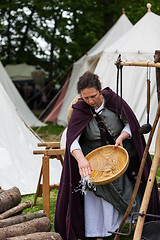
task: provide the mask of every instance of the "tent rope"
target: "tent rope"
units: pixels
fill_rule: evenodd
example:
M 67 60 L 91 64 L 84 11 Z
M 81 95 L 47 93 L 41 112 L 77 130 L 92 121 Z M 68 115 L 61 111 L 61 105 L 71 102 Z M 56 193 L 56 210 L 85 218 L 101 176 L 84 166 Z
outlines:
M 21 115 L 16 108 L 17 115 L 18 114 L 22 121 L 25 125 L 32 133 L 40 142 L 44 142 L 36 133 L 24 120 Z

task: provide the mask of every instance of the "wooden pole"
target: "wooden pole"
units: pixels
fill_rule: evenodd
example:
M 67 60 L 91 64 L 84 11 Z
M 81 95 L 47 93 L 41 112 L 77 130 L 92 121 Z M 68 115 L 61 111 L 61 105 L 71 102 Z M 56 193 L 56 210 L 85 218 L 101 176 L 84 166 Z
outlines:
M 160 63 L 148 62 L 122 62 L 124 61 L 120 62 L 120 65 L 123 66 L 132 66 L 147 67 L 153 67 L 160 68 Z M 118 62 L 113 63 L 116 65 L 117 63 Z
M 50 196 L 49 181 L 49 157 L 47 156 L 45 156 L 41 159 L 43 159 L 43 165 L 42 169 L 43 179 L 43 188 L 42 186 L 43 192 L 43 208 L 46 213 L 46 215 L 50 220 Z
M 160 100 L 160 69 L 158 68 L 156 68 L 156 75 L 157 89 L 158 103 Z M 154 57 L 154 61 L 157 65 L 158 62 L 160 62 L 160 50 L 156 50 L 155 53 Z
M 117 233 L 121 232 L 122 229 L 130 213 L 134 202 L 138 191 L 141 180 L 142 175 L 146 159 L 153 136 L 156 127 L 160 116 L 160 101 L 157 109 L 157 113 L 154 121 L 153 126 L 150 133 L 145 149 L 143 154 L 139 170 L 136 181 L 133 192 L 132 196 L 127 209 L 124 215 L 119 227 L 117 231 Z M 118 240 L 120 236 L 121 235 L 116 234 L 114 240 Z
M 40 184 L 42 176 L 42 170 L 43 166 L 41 166 L 40 176 L 39 177 L 37 189 L 35 195 L 35 197 L 33 205 L 34 207 L 36 205 L 38 194 L 39 196 L 40 188 Z
M 156 176 L 156 175 L 158 168 L 160 160 L 160 122 L 159 124 L 157 134 L 156 142 L 155 151 L 154 159 L 153 159 L 150 172 L 147 183 L 145 191 L 142 202 L 141 207 L 139 212 L 142 213 L 146 214 L 148 207 L 149 202 L 152 190 Z M 138 219 L 136 226 L 136 228 L 134 234 L 133 240 L 141 240 L 142 232 L 145 219 L 145 216 L 139 216 Z
M 60 148 L 60 142 L 41 142 L 43 143 L 38 143 L 38 146 L 46 146 L 48 148 Z
M 49 156 L 55 156 L 55 159 L 57 155 L 64 155 L 65 153 L 65 149 L 47 149 L 45 150 L 34 150 L 33 153 L 36 154 L 43 154 Z

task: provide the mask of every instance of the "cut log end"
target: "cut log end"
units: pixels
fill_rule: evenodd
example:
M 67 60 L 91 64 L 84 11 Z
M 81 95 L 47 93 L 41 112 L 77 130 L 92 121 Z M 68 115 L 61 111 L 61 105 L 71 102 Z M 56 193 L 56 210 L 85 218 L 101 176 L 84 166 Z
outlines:
M 18 188 L 17 187 L 13 187 L 13 188 L 6 190 L 2 191 L 0 195 L 0 213 L 2 213 L 11 208 L 12 208 L 17 205 L 21 202 L 21 194 Z

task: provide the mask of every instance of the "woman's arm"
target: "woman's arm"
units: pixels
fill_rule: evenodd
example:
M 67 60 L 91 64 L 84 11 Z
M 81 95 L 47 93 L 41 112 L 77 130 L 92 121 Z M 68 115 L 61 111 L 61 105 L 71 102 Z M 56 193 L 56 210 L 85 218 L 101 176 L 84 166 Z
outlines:
M 71 146 L 70 149 L 70 151 L 72 155 L 77 161 L 79 169 L 79 172 L 82 177 L 85 177 L 91 174 L 91 170 L 90 165 L 86 158 L 85 158 L 83 153 L 79 144 L 79 142 L 80 134 L 74 141 Z
M 129 133 L 125 131 L 122 131 L 118 138 L 116 139 L 114 147 L 115 146 L 116 147 L 120 146 L 123 147 L 123 142 L 126 138 L 130 137 Z
M 119 146 L 123 147 L 123 141 L 128 138 L 131 138 L 132 136 L 131 130 L 129 124 L 127 123 L 126 125 L 117 139 L 116 139 L 114 147 L 118 147 Z
M 79 168 L 80 175 L 83 177 L 85 177 L 91 174 L 91 168 L 88 160 L 85 158 L 81 149 L 76 149 L 74 150 L 73 150 L 71 154 L 72 154 L 73 157 L 77 160 Z

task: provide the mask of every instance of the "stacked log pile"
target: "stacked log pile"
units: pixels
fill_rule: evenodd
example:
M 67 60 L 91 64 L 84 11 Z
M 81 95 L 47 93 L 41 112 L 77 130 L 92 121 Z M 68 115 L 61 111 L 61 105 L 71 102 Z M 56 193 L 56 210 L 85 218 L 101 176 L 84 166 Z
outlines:
M 6 190 L 0 189 L 0 240 L 52 240 L 62 240 L 61 236 L 57 233 L 53 232 L 50 232 L 51 228 L 51 224 L 50 220 L 46 217 L 46 213 L 43 210 L 32 213 L 22 214 L 23 210 L 31 207 L 31 202 L 29 201 L 20 204 L 21 200 L 21 194 L 18 188 L 17 187 L 13 187 L 13 188 Z

